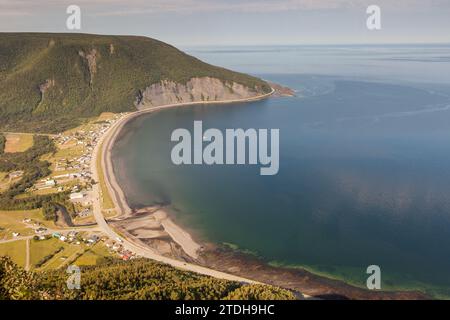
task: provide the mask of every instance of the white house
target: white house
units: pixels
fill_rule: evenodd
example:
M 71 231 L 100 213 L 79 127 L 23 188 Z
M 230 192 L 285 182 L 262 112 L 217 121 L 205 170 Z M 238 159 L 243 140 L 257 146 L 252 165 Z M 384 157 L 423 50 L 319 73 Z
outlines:
M 75 193 L 71 193 L 70 196 L 70 200 L 79 200 L 84 198 L 84 194 L 80 192 L 73 192 Z
M 55 180 L 49 180 L 45 181 L 45 186 L 50 187 L 52 187 L 56 185 L 56 184 Z

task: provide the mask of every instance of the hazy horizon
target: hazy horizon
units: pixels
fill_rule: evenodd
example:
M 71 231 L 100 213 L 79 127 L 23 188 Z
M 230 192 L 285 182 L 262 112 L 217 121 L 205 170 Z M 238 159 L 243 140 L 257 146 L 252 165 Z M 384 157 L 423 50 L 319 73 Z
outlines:
M 338 46 L 374 46 L 372 47 L 381 46 L 403 46 L 426 45 L 430 45 L 445 46 L 450 45 L 450 39 L 445 41 L 429 42 L 424 42 L 420 41 L 416 42 L 389 42 L 369 43 L 371 42 L 363 43 L 320 43 L 278 43 L 232 44 L 211 43 L 205 44 L 180 44 L 179 47 L 188 49 L 193 48 L 214 48 L 251 47 L 295 47 L 308 46 L 315 47 Z M 0 31 L 0 33 L 29 33 L 70 34 L 74 35 L 79 34 L 105 36 L 126 36 L 147 37 L 173 45 L 175 45 L 164 39 L 142 34 L 127 34 L 105 33 L 74 32 L 64 31 L 60 32 L 54 31 L 31 31 Z
M 0 0 L 0 32 L 71 32 L 66 29 L 67 5 L 78 5 L 81 9 L 81 29 L 75 33 L 130 35 L 149 36 L 180 47 L 193 46 L 266 45 L 320 45 L 351 44 L 387 44 L 450 43 L 450 18 L 450 2 L 442 0 L 406 0 L 393 2 L 386 0 L 316 0 L 259 0 L 155 0 L 149 1 L 131 0 L 126 3 L 116 0 L 81 0 L 75 1 L 59 0 L 43 0 L 38 2 L 29 0 Z M 366 10 L 369 5 L 378 5 L 381 9 L 381 30 L 371 31 L 366 28 Z

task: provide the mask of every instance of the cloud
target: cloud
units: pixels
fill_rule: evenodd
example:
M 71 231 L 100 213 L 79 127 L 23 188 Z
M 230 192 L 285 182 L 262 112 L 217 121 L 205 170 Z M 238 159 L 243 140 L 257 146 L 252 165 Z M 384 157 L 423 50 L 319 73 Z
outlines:
M 372 4 L 376 4 L 387 9 L 403 10 L 436 7 L 450 8 L 450 2 L 446 0 L 324 0 L 130 0 L 126 1 L 120 0 L 43 0 L 39 1 L 31 0 L 0 0 L 0 16 L 40 15 L 71 4 L 79 5 L 85 14 L 92 16 L 121 16 L 147 14 L 172 13 L 178 13 L 187 14 L 207 12 L 232 12 L 263 13 L 297 11 L 352 9 L 360 8 Z
M 95 14 L 104 16 L 113 15 L 128 15 L 154 13 L 168 13 L 172 12 L 188 14 L 190 13 L 213 12 L 232 12 L 263 13 L 295 11 L 329 10 L 346 9 L 358 9 L 372 4 L 376 4 L 386 9 L 403 10 L 442 6 L 450 8 L 448 0 L 398 0 L 394 1 L 390 0 L 163 0 L 141 1 L 129 1 L 126 5 L 122 5 L 120 10 L 109 10 L 106 5 L 102 10 Z M 118 2 L 114 0 L 104 0 L 98 2 L 109 3 L 112 7 Z
M 34 15 L 30 12 L 28 11 L 17 10 L 13 9 L 2 9 L 0 12 L 0 17 L 17 17 L 30 16 Z

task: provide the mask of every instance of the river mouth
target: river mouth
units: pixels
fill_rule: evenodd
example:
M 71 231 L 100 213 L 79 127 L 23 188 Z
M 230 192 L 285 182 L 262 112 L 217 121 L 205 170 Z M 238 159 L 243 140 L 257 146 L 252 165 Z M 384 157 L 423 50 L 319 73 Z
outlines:
M 447 274 L 450 266 L 450 204 L 446 190 L 450 189 L 450 171 L 447 167 L 450 159 L 448 129 L 450 117 L 448 91 L 430 92 L 426 86 L 364 81 L 324 76 L 284 75 L 265 75 L 266 79 L 285 84 L 304 93 L 295 98 L 277 98 L 244 104 L 181 107 L 138 117 L 126 124 L 115 145 L 112 154 L 115 173 L 130 205 L 135 208 L 159 205 L 167 207 L 177 223 L 185 227 L 200 241 L 228 247 L 239 253 L 243 251 L 250 261 L 256 256 L 267 265 L 289 269 L 304 268 L 325 277 L 342 280 L 360 288 L 365 288 L 368 265 L 380 265 L 382 272 L 382 289 L 387 290 L 419 290 L 437 298 L 450 298 L 450 280 Z M 191 128 L 194 120 L 202 120 L 206 128 L 280 128 L 280 172 L 274 176 L 264 177 L 259 175 L 258 168 L 249 166 L 174 166 L 169 156 L 173 145 L 169 138 L 175 128 Z M 309 96 L 299 84 L 314 83 L 317 93 Z

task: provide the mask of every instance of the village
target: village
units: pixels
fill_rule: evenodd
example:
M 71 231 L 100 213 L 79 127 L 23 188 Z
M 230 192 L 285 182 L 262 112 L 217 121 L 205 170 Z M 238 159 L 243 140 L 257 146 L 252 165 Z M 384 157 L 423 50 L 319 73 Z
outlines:
M 61 192 L 69 192 L 69 199 L 77 209 L 72 218 L 85 218 L 92 215 L 92 186 L 95 182 L 92 178 L 91 165 L 92 157 L 92 153 L 100 138 L 108 129 L 108 128 L 123 115 L 118 113 L 118 115 L 102 116 L 98 120 L 67 132 L 61 133 L 53 138 L 59 150 L 54 156 L 47 160 L 52 163 L 52 175 L 39 181 L 27 191 L 34 194 L 45 194 Z
M 68 193 L 68 197 L 75 210 L 70 214 L 69 221 L 48 221 L 44 220 L 39 210 L 24 211 L 11 213 L 6 211 L 0 211 L 0 252 L 9 253 L 21 265 L 28 269 L 33 268 L 42 268 L 76 262 L 91 261 L 87 264 L 93 264 L 101 258 L 110 257 L 117 257 L 123 260 L 133 259 L 137 256 L 124 248 L 121 239 L 109 239 L 101 231 L 96 224 L 92 212 L 93 193 L 92 185 L 99 182 L 93 181 L 91 169 L 92 154 L 101 136 L 124 114 L 105 114 L 72 130 L 51 137 L 57 148 L 57 153 L 43 157 L 51 164 L 51 174 L 47 177 L 38 181 L 31 187 L 27 189 L 25 195 L 41 195 L 64 192 Z M 3 182 L 6 188 L 23 177 L 23 171 L 16 171 L 4 174 Z M 15 140 L 20 141 L 20 136 L 15 135 Z M 113 211 L 112 207 L 105 214 Z

